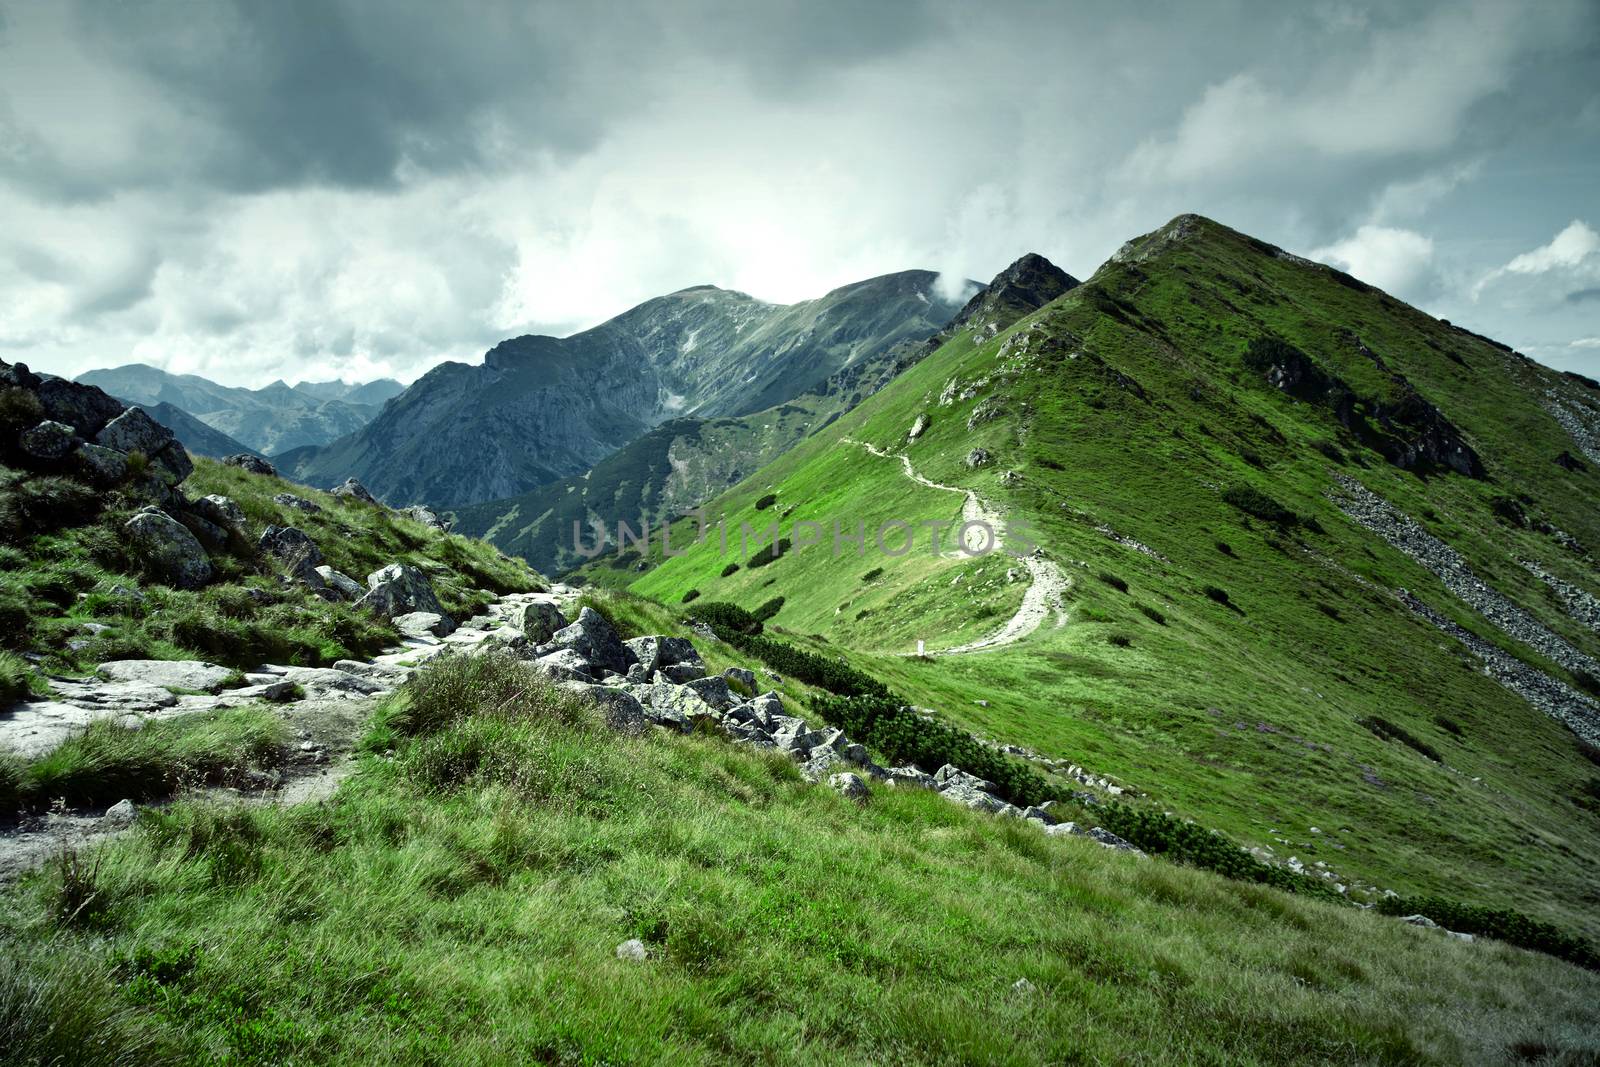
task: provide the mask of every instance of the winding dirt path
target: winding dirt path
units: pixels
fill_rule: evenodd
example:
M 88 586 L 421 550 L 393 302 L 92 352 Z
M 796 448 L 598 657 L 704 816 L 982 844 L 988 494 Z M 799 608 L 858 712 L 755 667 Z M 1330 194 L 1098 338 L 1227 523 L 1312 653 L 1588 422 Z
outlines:
M 996 632 L 979 640 L 951 648 L 928 651 L 928 656 L 952 656 L 991 650 L 1019 642 L 1039 628 L 1052 613 L 1056 616 L 1056 626 L 1062 626 L 1068 618 L 1063 598 L 1072 583 L 1057 564 L 1041 556 L 1036 549 L 1033 554 L 1017 558 L 1030 574 L 1030 584 L 1016 613 Z M 844 443 L 858 445 L 876 457 L 900 460 L 906 477 L 925 487 L 963 495 L 962 522 L 982 526 L 964 530 L 963 547 L 942 554 L 947 558 L 967 558 L 982 553 L 987 536 L 998 538 L 1003 526 L 1003 515 L 969 489 L 934 482 L 916 471 L 908 455 L 884 451 L 868 443 L 844 437 Z

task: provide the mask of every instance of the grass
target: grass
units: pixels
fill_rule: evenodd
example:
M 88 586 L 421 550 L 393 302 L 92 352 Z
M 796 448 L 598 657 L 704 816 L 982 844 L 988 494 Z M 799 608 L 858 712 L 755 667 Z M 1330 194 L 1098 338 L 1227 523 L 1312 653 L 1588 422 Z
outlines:
M 265 661 L 312 666 L 370 656 L 398 639 L 389 623 L 349 604 L 326 602 L 301 585 L 282 585 L 271 563 L 256 556 L 252 539 L 269 524 L 299 526 L 319 545 L 329 565 L 359 580 L 392 561 L 407 563 L 425 572 L 447 610 L 458 619 L 477 613 L 499 593 L 542 587 L 540 576 L 483 542 L 436 531 L 389 511 L 200 458 L 183 488 L 189 496 L 228 495 L 246 514 L 249 534 L 213 556 L 218 581 L 198 591 L 176 590 L 143 578 L 119 531 L 141 500 L 130 492 L 91 493 L 85 506 L 77 497 L 86 488 L 73 481 L 0 468 L 0 543 L 6 566 L 0 580 L 0 645 L 41 653 L 46 671 L 81 675 L 108 658 L 200 658 L 247 670 Z M 323 510 L 307 514 L 275 502 L 274 496 L 286 492 L 314 500 Z M 6 514 L 29 516 L 47 503 L 51 521 L 8 528 Z M 0 659 L 0 698 L 17 675 L 13 662 Z
M 197 713 L 169 720 L 148 720 L 135 730 L 108 719 L 97 721 L 47 754 L 27 762 L 12 760 L 8 770 L 0 770 L 0 793 L 11 811 L 19 806 L 40 809 L 62 800 L 69 807 L 106 805 L 126 798 L 137 801 L 169 795 L 189 786 L 228 782 L 250 768 L 275 766 L 280 763 L 288 733 L 286 724 L 268 707 L 247 707 Z
M 77 1040 L 115 1062 L 295 1062 L 1024 1063 L 1067 1062 L 1501 1062 L 1532 1046 L 1575 1062 L 1600 1051 L 1591 1005 L 1600 994 L 1600 976 L 1488 941 L 1467 945 L 1384 918 L 1042 834 L 1032 826 L 975 815 L 924 791 L 875 789 L 864 806 L 800 781 L 789 760 L 694 736 L 615 737 L 566 697 L 506 664 L 472 667 L 468 660 L 423 671 L 392 760 L 370 757 L 329 803 L 278 810 L 186 802 L 144 817 L 134 833 L 102 848 L 93 878 L 99 906 L 88 923 L 59 926 L 60 874 L 44 870 L 12 893 L 0 919 L 0 1005 L 13 1048 L 58 1048 Z M 615 959 L 613 946 L 635 936 L 651 951 L 643 964 Z

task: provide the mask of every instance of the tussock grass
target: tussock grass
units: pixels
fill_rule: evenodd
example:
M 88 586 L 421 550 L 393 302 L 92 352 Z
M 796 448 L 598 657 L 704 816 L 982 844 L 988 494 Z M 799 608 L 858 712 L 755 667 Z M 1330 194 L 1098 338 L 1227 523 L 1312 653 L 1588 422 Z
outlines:
M 48 917 L 61 887 L 48 871 L 18 890 L 0 921 L 15 984 L 47 987 L 28 1023 L 36 1031 L 66 1030 L 73 1010 L 56 988 L 71 983 L 80 1004 L 137 1005 L 126 1040 L 157 1031 L 184 1059 L 242 1063 L 727 1062 L 803 1063 L 1294 1062 L 1453 1063 L 1509 1060 L 1513 1043 L 1577 1061 L 1600 1052 L 1592 1011 L 1600 976 L 1490 942 L 1467 945 L 1368 914 L 1041 834 L 1032 826 L 975 815 L 923 791 L 875 789 L 864 807 L 800 780 L 789 760 L 694 736 L 615 737 L 542 695 L 519 712 L 503 699 L 523 684 L 517 664 L 492 659 L 482 668 L 445 661 L 418 676 L 428 730 L 398 736 L 393 760 L 371 758 L 329 803 L 281 810 L 185 802 L 144 818 L 136 832 L 105 847 L 95 879 L 105 905 L 91 933 L 57 932 Z M 638 936 L 652 953 L 644 964 L 615 960 L 615 944 Z

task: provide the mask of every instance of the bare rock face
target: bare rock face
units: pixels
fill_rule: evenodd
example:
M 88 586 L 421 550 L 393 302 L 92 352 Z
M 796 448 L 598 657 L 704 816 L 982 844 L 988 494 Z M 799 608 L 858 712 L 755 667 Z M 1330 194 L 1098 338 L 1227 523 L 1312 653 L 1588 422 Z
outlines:
M 208 583 L 213 576 L 213 569 L 205 551 L 194 535 L 187 528 L 161 509 L 152 506 L 144 508 L 125 524 L 124 528 L 141 563 L 154 577 L 178 588 L 197 589 Z
M 353 498 L 371 504 L 378 505 L 379 501 L 356 479 L 352 477 L 340 485 L 328 491 L 334 496 L 344 498 Z

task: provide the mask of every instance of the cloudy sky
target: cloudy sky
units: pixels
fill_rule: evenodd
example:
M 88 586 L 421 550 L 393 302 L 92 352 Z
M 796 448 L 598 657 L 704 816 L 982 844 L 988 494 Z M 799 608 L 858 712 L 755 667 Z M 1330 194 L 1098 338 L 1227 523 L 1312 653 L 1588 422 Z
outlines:
M 1600 5 L 1591 0 L 1521 2 L 1084 4 L 1027 0 L 679 0 L 645 3 L 463 3 L 447 19 L 425 3 L 0 0 L 0 357 L 64 375 L 138 360 L 235 384 L 391 375 L 409 380 L 443 359 L 474 361 L 499 338 L 525 332 L 571 333 L 663 292 L 706 281 L 786 303 L 877 273 L 919 266 L 984 279 L 1030 249 L 1085 277 L 1125 239 L 1192 210 L 1332 264 L 1553 365 L 1600 375 Z

